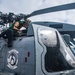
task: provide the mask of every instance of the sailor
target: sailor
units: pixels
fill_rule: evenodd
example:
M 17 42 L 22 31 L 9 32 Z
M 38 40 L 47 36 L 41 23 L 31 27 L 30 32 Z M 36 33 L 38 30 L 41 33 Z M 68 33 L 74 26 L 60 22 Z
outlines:
M 18 36 L 19 33 L 17 32 L 21 32 L 20 28 L 23 27 L 27 28 L 27 26 L 26 25 L 31 22 L 31 21 L 27 19 L 28 20 L 24 20 L 16 21 L 5 31 L 0 34 L 0 37 L 5 37 L 5 34 L 8 40 L 8 47 L 11 47 L 12 46 L 12 42 L 13 36 Z M 24 27 L 24 25 L 25 25 L 25 26 Z

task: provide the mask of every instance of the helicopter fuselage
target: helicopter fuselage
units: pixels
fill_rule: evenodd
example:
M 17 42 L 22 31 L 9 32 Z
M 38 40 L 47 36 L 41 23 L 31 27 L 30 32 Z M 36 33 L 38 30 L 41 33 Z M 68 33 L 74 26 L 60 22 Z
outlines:
M 13 42 L 13 46 L 9 48 L 7 46 L 7 39 L 0 38 L 0 71 L 3 72 L 8 72 L 16 74 L 25 75 L 51 75 L 70 74 L 74 73 L 75 63 L 74 52 L 72 52 L 71 47 L 72 47 L 70 43 L 74 43 L 73 42 L 69 40 L 69 36 L 71 35 L 67 33 L 67 35 L 62 34 L 62 35 L 57 31 L 60 31 L 52 27 L 43 26 L 35 24 L 30 24 L 27 31 L 27 35 L 25 36 L 16 37 L 15 41 L 14 39 Z M 68 42 L 66 41 L 64 37 L 66 37 L 68 41 Z

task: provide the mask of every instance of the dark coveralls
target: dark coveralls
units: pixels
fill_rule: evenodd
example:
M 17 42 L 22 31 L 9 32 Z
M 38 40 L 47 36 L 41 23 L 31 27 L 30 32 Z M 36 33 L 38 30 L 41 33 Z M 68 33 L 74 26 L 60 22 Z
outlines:
M 9 39 L 8 40 L 8 45 L 12 43 L 13 33 L 14 32 L 10 29 L 7 29 L 7 30 L 1 33 L 0 36 L 1 37 Z

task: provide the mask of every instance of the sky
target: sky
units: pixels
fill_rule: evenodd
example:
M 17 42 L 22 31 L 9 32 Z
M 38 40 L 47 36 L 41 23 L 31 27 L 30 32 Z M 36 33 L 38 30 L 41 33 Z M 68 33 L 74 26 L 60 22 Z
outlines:
M 33 2 L 30 0 L 0 0 L 0 10 L 5 13 L 5 12 L 9 12 L 20 13 L 29 13 L 34 10 L 35 7 L 34 7 L 36 3 L 36 0 L 33 0 Z
M 27 14 L 28 14 L 36 10 L 49 7 L 60 5 L 69 3 L 73 3 L 74 2 L 75 4 L 75 0 L 0 0 L 0 11 L 2 11 L 4 13 L 14 12 L 16 14 L 20 13 Z M 44 21 L 59 22 L 70 23 L 71 24 L 75 24 L 75 16 L 74 18 L 75 14 L 75 9 L 73 10 L 63 11 L 51 13 L 40 15 L 29 18 L 33 21 L 38 21 L 36 20 L 41 21 L 41 20 Z

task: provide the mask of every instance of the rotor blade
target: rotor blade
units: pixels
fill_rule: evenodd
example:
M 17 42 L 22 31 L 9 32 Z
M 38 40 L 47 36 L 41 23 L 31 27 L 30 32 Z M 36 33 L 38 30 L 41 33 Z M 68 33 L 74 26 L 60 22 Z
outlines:
M 32 12 L 28 17 L 35 16 L 36 15 L 48 13 L 53 12 L 66 10 L 75 9 L 75 3 L 69 3 L 71 4 L 66 4 L 53 7 L 42 9 Z

